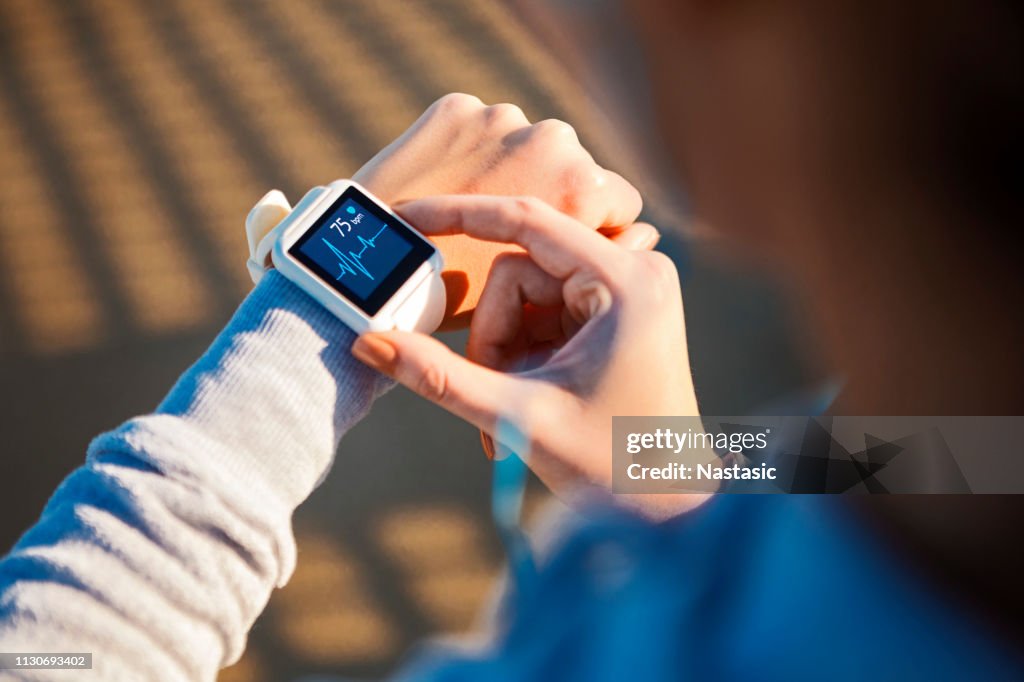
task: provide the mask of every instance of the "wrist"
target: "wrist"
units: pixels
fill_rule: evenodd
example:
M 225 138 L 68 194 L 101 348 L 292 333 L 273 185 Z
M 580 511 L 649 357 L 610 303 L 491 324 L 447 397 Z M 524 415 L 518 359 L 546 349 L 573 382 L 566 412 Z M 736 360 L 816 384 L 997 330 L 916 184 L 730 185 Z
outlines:
M 187 371 L 157 409 L 157 413 L 183 419 L 232 456 L 228 465 L 243 478 L 253 476 L 282 488 L 286 498 L 295 503 L 305 498 L 328 469 L 341 436 L 367 412 L 374 399 L 390 387 L 393 382 L 354 359 L 350 350 L 356 335 L 337 318 L 276 271 L 271 271 L 262 279 L 206 353 Z

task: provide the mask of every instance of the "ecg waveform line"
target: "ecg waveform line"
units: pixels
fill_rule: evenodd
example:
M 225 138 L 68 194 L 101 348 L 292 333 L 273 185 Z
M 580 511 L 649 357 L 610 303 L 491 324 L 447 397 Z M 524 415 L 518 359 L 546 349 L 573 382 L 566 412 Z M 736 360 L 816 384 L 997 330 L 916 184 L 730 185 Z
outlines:
M 338 259 L 341 271 L 335 280 L 339 280 L 347 274 L 355 275 L 358 271 L 371 280 L 376 280 L 362 263 L 361 258 L 368 248 L 376 248 L 375 241 L 387 228 L 387 224 L 384 224 L 373 237 L 369 239 L 359 236 L 357 238 L 362 247 L 358 253 L 350 250 L 347 254 L 339 250 L 325 238 L 321 239 Z

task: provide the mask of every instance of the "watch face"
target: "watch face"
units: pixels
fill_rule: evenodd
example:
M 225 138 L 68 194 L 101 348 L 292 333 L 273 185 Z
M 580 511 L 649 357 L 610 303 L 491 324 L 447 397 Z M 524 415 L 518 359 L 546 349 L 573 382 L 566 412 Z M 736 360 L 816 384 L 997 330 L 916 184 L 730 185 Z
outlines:
M 340 293 L 369 317 L 373 317 L 408 279 L 436 251 L 433 246 L 356 188 L 350 186 L 287 251 L 289 255 L 312 271 L 324 284 Z

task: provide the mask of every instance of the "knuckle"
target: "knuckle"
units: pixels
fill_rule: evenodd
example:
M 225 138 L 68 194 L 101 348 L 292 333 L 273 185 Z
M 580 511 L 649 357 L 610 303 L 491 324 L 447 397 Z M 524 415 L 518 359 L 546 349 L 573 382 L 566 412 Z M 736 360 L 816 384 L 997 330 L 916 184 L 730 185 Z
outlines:
M 572 191 L 582 194 L 592 194 L 596 192 L 601 184 L 601 176 L 600 169 L 593 163 L 583 160 L 568 164 L 561 172 L 561 181 L 566 191 Z
M 641 263 L 643 268 L 645 277 L 655 286 L 650 289 L 656 293 L 663 293 L 679 285 L 678 272 L 674 262 L 665 254 L 655 251 L 645 251 L 643 252 L 636 252 L 637 262 Z
M 566 122 L 559 119 L 550 118 L 538 122 L 532 126 L 531 130 L 533 134 L 539 138 L 544 138 L 550 140 L 561 140 L 578 143 L 578 136 L 576 131 L 573 126 Z
M 624 207 L 628 207 L 628 212 L 624 210 L 623 217 L 628 221 L 637 219 L 643 211 L 644 203 L 641 192 L 633 184 L 623 179 L 621 183 L 622 188 L 620 196 Z
M 504 228 L 502 231 L 507 233 L 511 227 L 513 229 L 522 218 L 523 213 L 520 200 L 515 199 L 511 199 L 502 202 L 497 206 L 495 219 L 498 224 Z
M 646 267 L 659 276 L 664 276 L 675 272 L 675 266 L 671 259 L 663 253 L 654 251 L 640 253 L 641 259 L 645 263 Z
M 431 105 L 431 109 L 439 113 L 450 115 L 467 113 L 475 109 L 483 107 L 483 104 L 479 98 L 468 94 L 455 92 L 447 94 L 437 100 Z
M 534 214 L 541 211 L 545 205 L 541 199 L 533 196 L 521 196 L 515 198 L 514 203 L 518 212 L 525 214 Z
M 501 229 L 505 237 L 509 241 L 518 243 L 524 232 L 536 228 L 547 205 L 535 197 L 519 196 L 500 200 L 495 206 L 493 220 Z
M 491 271 L 493 276 L 503 276 L 507 273 L 510 274 L 520 271 L 527 260 L 526 256 L 522 253 L 508 252 L 504 252 L 497 255 L 493 260 Z
M 546 207 L 545 203 L 537 197 L 529 196 L 521 196 L 513 199 L 511 203 L 514 219 L 521 223 L 531 223 L 541 215 Z
M 431 363 L 424 368 L 418 379 L 415 388 L 416 392 L 430 400 L 437 402 L 443 402 L 448 396 L 448 386 L 447 375 L 443 368 L 436 364 Z
M 485 114 L 487 122 L 492 125 L 500 125 L 517 126 L 523 123 L 527 120 L 525 114 L 519 106 L 509 103 L 498 103 L 485 108 Z
M 561 191 L 561 209 L 566 213 L 591 226 L 603 217 L 604 196 L 600 189 L 600 181 L 598 175 L 598 170 L 592 163 L 572 163 L 562 171 L 560 179 Z

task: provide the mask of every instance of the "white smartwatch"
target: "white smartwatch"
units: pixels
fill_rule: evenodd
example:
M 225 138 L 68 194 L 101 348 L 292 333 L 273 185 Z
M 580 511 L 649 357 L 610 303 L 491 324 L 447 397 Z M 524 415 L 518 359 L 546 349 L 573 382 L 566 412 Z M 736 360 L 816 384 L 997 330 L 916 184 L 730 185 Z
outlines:
M 443 264 L 442 256 L 434 245 L 367 190 L 351 180 L 338 180 L 323 187 L 314 187 L 291 211 L 280 192 L 268 194 L 254 210 L 266 202 L 274 202 L 284 217 L 268 234 L 256 236 L 248 224 L 250 247 L 249 270 L 256 282 L 270 265 L 306 292 L 357 333 L 395 329 L 431 333 L 437 329 L 445 312 L 446 297 L 441 275 Z

